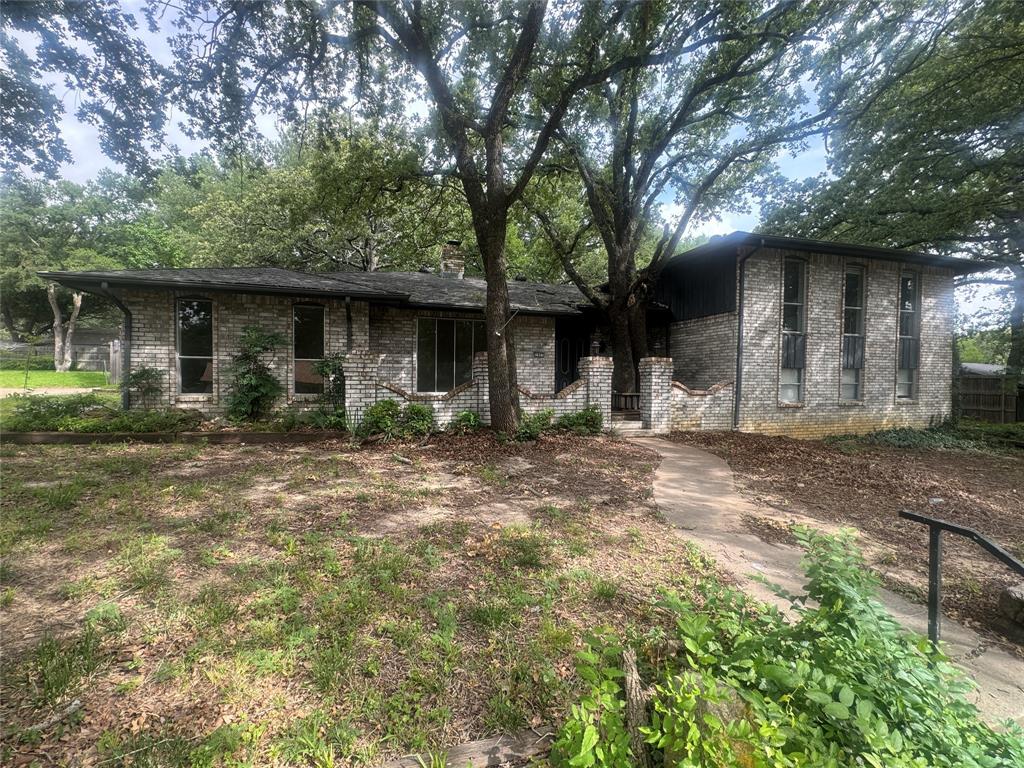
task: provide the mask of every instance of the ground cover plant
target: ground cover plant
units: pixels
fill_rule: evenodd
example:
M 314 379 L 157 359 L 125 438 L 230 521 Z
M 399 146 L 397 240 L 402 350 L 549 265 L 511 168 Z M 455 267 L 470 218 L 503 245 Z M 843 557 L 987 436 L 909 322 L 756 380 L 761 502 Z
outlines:
M 693 590 L 713 566 L 677 531 L 660 520 L 649 496 L 655 455 L 640 447 L 610 439 L 545 434 L 533 443 L 500 442 L 486 429 L 458 436 L 436 435 L 425 449 L 420 438 L 355 448 L 349 440 L 290 447 L 174 445 L 8 446 L 3 449 L 4 485 L 0 523 L 0 583 L 5 650 L 0 666 L 0 714 L 5 730 L 0 761 L 121 765 L 256 764 L 359 765 L 556 721 L 583 689 L 572 662 L 590 627 L 601 623 L 634 634 L 659 623 L 658 589 L 671 589 L 702 602 Z M 38 733 L 28 728 L 58 716 Z
M 649 714 L 649 721 L 628 714 L 621 651 L 614 636 L 596 639 L 579 657 L 580 673 L 592 686 L 563 727 L 553 753 L 556 766 L 614 766 L 647 764 L 692 766 L 846 766 L 966 768 L 1009 768 L 1024 764 L 1024 731 L 1011 723 L 1004 732 L 989 727 L 963 695 L 970 687 L 958 671 L 924 638 L 906 633 L 874 598 L 877 582 L 865 567 L 850 531 L 834 537 L 800 528 L 795 534 L 805 550 L 806 594 L 788 596 L 792 618 L 774 608 L 753 605 L 743 593 L 709 584 L 712 596 L 699 611 L 688 599 L 668 594 L 664 605 L 675 617 L 674 631 L 666 638 L 655 632 L 641 638 L 644 680 L 655 685 L 648 704 L 641 699 L 638 707 Z M 630 729 L 640 732 L 640 744 L 629 742 Z
M 742 492 L 775 511 L 747 522 L 752 531 L 767 539 L 793 544 L 792 525 L 809 524 L 831 530 L 850 525 L 862 533 L 860 542 L 869 565 L 882 576 L 886 586 L 923 603 L 927 592 L 927 529 L 899 518 L 902 508 L 968 526 L 995 540 L 1019 558 L 1024 558 L 1024 518 L 1020 514 L 1024 488 L 1024 426 L 964 423 L 927 430 L 897 430 L 817 441 L 737 433 L 677 433 L 671 438 L 713 452 L 729 462 Z M 1010 639 L 1009 650 L 1022 653 L 1021 639 L 998 610 L 998 595 L 1017 579 L 974 544 L 959 537 L 944 537 L 943 612 L 996 640 Z
M 134 433 L 187 431 L 196 429 L 203 420 L 199 412 L 173 409 L 136 410 L 124 411 L 119 405 L 115 396 L 105 393 L 88 393 L 68 396 L 22 395 L 17 394 L 4 398 L 0 414 L 0 427 L 7 432 L 45 431 L 95 433 L 118 432 Z

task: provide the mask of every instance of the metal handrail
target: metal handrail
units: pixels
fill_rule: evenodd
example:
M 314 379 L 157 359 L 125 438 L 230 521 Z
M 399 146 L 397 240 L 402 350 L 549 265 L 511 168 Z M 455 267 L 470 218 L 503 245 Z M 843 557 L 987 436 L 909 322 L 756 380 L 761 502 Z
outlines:
M 929 529 L 929 559 L 928 634 L 933 646 L 937 646 L 939 640 L 941 617 L 941 588 L 942 532 L 946 531 L 972 540 L 1019 575 L 1024 575 L 1024 564 L 1000 546 L 971 528 L 915 513 L 908 510 L 902 510 L 898 513 L 901 518 L 927 525 Z

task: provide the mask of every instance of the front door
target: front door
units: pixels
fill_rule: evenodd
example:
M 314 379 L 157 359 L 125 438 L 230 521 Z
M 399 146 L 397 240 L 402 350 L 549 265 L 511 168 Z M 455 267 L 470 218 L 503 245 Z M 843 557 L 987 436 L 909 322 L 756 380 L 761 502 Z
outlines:
M 588 324 L 580 318 L 557 318 L 555 332 L 555 386 L 556 392 L 560 390 L 579 379 L 579 359 L 587 355 L 590 342 L 590 334 Z

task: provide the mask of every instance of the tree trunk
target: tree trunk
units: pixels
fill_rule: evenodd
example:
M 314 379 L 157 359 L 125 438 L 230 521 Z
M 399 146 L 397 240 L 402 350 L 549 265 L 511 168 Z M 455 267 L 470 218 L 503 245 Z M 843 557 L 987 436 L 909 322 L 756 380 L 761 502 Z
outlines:
M 8 304 L 4 303 L 3 307 L 0 310 L 4 326 L 11 338 L 11 342 L 24 343 L 26 340 L 22 332 L 18 330 L 12 313 Z
M 1013 283 L 1011 287 L 1011 297 L 1012 305 L 1010 315 L 1010 348 L 1007 360 L 1007 373 L 1012 376 L 1020 377 L 1024 371 L 1024 266 L 1012 265 Z
M 507 219 L 503 212 L 497 212 L 486 222 L 480 222 L 485 226 L 476 226 L 478 242 L 484 266 L 487 287 L 485 312 L 487 339 L 490 418 L 492 429 L 510 434 L 517 428 L 519 413 L 519 395 L 517 384 L 514 333 L 507 287 L 505 249 Z
M 636 372 L 639 364 L 634 355 L 630 318 L 630 310 L 623 299 L 613 298 L 608 307 L 608 317 L 610 329 L 613 363 L 612 388 L 614 392 L 636 392 L 637 383 Z
M 73 308 L 72 313 L 66 325 L 56 295 L 56 285 L 51 283 L 47 287 L 47 295 L 54 319 L 53 325 L 54 345 L 54 360 L 55 370 L 59 372 L 66 372 L 70 370 L 72 363 L 72 348 L 73 336 L 84 295 L 80 292 L 73 292 Z

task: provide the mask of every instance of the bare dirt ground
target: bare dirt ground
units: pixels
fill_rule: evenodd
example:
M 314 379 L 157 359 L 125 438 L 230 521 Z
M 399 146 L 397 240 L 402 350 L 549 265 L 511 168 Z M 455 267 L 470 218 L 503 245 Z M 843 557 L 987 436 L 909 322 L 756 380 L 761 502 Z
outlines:
M 294 446 L 113 445 L 5 447 L 0 525 L 0 604 L 4 652 L 0 665 L 0 763 L 7 765 L 219 765 L 233 759 L 245 764 L 360 765 L 556 721 L 574 694 L 573 656 L 588 633 L 603 625 L 640 634 L 656 624 L 659 589 L 679 590 L 700 604 L 699 580 L 716 576 L 710 563 L 678 532 L 659 518 L 649 497 L 655 454 L 630 443 L 605 438 L 545 437 L 533 444 L 500 444 L 487 432 L 463 437 L 361 448 L 340 441 Z
M 971 527 L 993 539 L 1019 558 L 1024 556 L 1024 453 L 985 453 L 949 450 L 903 449 L 856 443 L 830 445 L 822 442 L 736 433 L 678 433 L 672 439 L 709 451 L 725 459 L 734 470 L 741 492 L 776 511 L 746 520 L 751 531 L 768 540 L 790 543 L 793 523 L 822 524 L 826 528 L 847 526 L 859 529 L 866 556 L 888 587 L 923 602 L 927 592 L 928 535 L 925 526 L 900 519 L 897 512 L 906 509 Z M 976 630 L 1008 640 L 1024 656 L 1021 639 L 997 612 L 999 591 L 1019 579 L 973 543 L 947 533 L 945 540 L 943 611 Z

